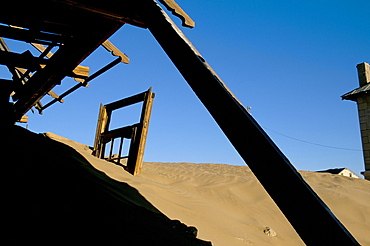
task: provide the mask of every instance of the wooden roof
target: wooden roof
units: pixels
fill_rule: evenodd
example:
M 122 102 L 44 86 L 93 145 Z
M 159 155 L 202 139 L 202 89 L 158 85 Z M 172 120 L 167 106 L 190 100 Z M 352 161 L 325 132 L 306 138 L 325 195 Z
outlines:
M 76 67 L 100 45 L 104 42 L 125 23 L 144 28 L 147 28 L 139 13 L 141 1 L 129 0 L 111 0 L 99 1 L 77 0 L 40 0 L 36 2 L 23 0 L 14 0 L 2 5 L 0 9 L 0 37 L 18 40 L 37 45 L 44 45 L 40 57 L 35 57 L 30 53 L 18 54 L 6 49 L 4 42 L 0 46 L 0 64 L 6 65 L 13 74 L 18 73 L 18 77 L 13 75 L 13 81 L 8 81 L 13 91 L 15 117 L 14 121 L 18 119 L 39 102 L 40 99 L 67 76 L 87 78 L 75 72 Z M 184 20 L 189 20 L 178 5 L 171 0 L 161 0 L 176 16 L 182 16 Z M 53 47 L 59 47 L 53 56 L 46 56 Z M 29 74 L 27 82 L 20 81 Z M 190 26 L 195 24 L 184 21 L 185 25 Z M 22 69 L 21 76 L 16 69 Z M 7 82 L 2 80 L 2 86 Z M 110 47 L 107 43 L 106 48 Z

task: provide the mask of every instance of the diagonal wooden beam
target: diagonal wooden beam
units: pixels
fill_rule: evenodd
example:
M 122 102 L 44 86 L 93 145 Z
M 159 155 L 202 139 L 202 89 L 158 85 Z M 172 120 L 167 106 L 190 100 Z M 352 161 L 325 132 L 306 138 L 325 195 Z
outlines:
M 137 9 L 146 25 L 204 105 L 241 156 L 248 165 L 268 193 L 295 229 L 303 241 L 308 245 L 359 245 L 353 237 L 318 196 L 304 180 L 294 167 L 248 112 L 211 68 L 200 54 L 154 0 L 137 0 Z
M 78 65 L 68 76 L 72 77 L 77 81 L 83 82 L 85 78 L 87 78 L 89 74 L 89 67 Z M 53 55 L 53 53 L 49 51 L 47 51 L 47 48 L 41 44 L 35 43 L 31 43 L 32 46 L 36 48 L 39 52 L 44 53 L 45 51 L 45 55 L 47 58 L 51 58 Z

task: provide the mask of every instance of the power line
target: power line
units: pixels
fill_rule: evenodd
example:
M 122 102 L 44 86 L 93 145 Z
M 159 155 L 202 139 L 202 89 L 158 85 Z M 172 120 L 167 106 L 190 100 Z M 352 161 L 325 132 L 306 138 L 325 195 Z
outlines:
M 264 129 L 275 133 L 285 137 L 296 141 L 303 142 L 309 144 L 318 146 L 323 147 L 335 149 L 350 151 L 363 151 L 358 149 L 345 148 L 333 146 L 325 145 L 308 141 L 292 137 L 278 132 L 268 128 L 264 127 L 263 127 Z

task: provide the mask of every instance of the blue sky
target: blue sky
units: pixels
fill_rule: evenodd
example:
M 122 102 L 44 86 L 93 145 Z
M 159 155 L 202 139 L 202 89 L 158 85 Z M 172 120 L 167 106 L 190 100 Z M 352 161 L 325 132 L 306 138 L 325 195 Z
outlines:
M 318 170 L 346 166 L 358 174 L 364 169 L 356 102 L 342 101 L 340 96 L 353 89 L 358 87 L 356 64 L 370 61 L 369 1 L 332 1 L 326 0 L 298 1 L 225 1 L 219 0 L 205 1 L 176 1 L 197 22 L 194 29 L 180 28 L 221 78 L 245 106 L 251 106 L 252 115 L 298 170 Z M 92 82 L 88 88 L 82 88 L 65 98 L 65 103 L 52 106 L 41 115 L 29 113 L 28 129 L 37 132 L 49 131 L 88 145 L 93 145 L 99 106 L 147 90 L 151 85 L 156 93 L 145 154 L 145 161 L 171 162 L 219 163 L 239 165 L 245 164 L 148 30 L 126 25 L 109 39 L 132 60 L 129 64 L 120 64 Z M 95 71 L 115 58 L 100 48 L 81 64 Z M 113 114 L 113 122 L 118 127 L 137 117 L 137 111 L 126 109 Z M 61 86 L 57 86 L 54 91 L 61 93 L 76 83 L 66 78 Z M 179 25 L 177 18 L 171 15 L 172 19 Z

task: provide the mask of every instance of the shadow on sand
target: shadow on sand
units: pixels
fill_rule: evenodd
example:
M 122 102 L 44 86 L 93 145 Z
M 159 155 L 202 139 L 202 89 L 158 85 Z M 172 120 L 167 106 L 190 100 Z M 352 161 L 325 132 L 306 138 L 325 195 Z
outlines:
M 31 243 L 52 245 L 63 243 L 70 245 L 81 243 L 85 245 L 89 243 L 108 245 L 212 245 L 208 242 L 196 239 L 196 229 L 185 225 L 177 221 L 171 220 L 161 213 L 133 188 L 127 184 L 113 180 L 103 173 L 97 170 L 82 156 L 73 149 L 61 143 L 50 139 L 40 134 L 36 134 L 17 126 L 12 126 L 4 130 L 1 152 L 1 201 L 2 205 L 1 214 L 1 234 L 0 241 L 2 245 L 22 245 Z

